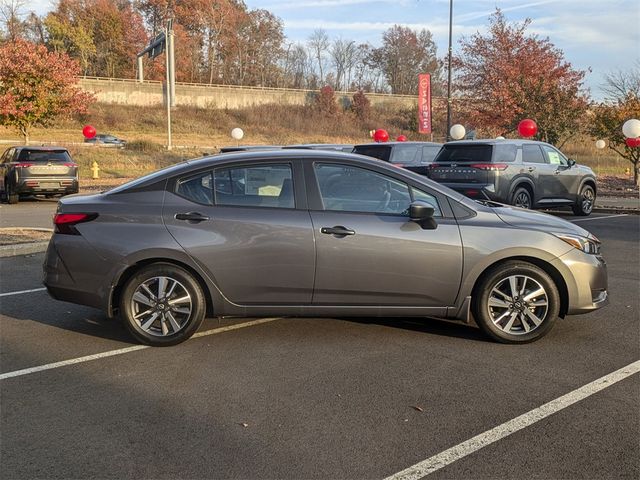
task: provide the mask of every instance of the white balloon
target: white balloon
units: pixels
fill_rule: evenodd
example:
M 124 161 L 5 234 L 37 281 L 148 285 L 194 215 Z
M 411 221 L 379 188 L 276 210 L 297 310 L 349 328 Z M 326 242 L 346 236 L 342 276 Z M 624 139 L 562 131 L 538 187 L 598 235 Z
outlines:
M 597 149 L 601 149 L 605 148 L 606 144 L 606 143 L 604 140 L 600 139 L 595 142 L 595 145 Z
M 451 127 L 450 132 L 450 136 L 455 140 L 459 140 L 465 137 L 466 131 L 463 125 L 459 124 L 456 124 Z
M 497 136 L 496 139 L 499 140 L 503 140 L 506 138 L 502 136 Z
M 242 139 L 244 135 L 244 133 L 242 129 L 237 127 L 233 129 L 232 128 L 231 134 L 232 138 L 238 140 Z
M 636 119 L 630 119 L 625 121 L 622 127 L 622 132 L 626 138 L 636 138 L 640 137 L 640 120 Z

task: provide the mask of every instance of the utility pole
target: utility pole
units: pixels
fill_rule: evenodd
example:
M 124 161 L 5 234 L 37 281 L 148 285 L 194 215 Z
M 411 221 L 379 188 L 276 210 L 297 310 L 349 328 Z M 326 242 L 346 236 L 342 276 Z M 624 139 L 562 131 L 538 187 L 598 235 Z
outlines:
M 450 0 L 449 25 L 449 33 L 448 56 L 448 73 L 447 96 L 447 123 L 446 140 L 449 141 L 451 140 L 450 134 L 451 122 L 451 106 L 452 102 L 451 95 L 452 73 L 452 29 L 453 7 L 453 0 Z
M 138 82 L 142 83 L 144 78 L 142 57 L 147 54 L 152 60 L 164 52 L 165 56 L 166 81 L 164 87 L 164 95 L 166 103 L 167 113 L 167 149 L 172 151 L 171 116 L 171 108 L 175 106 L 175 68 L 174 45 L 174 34 L 172 26 L 173 20 L 169 19 L 163 32 L 156 36 L 144 50 L 137 55 L 138 77 Z

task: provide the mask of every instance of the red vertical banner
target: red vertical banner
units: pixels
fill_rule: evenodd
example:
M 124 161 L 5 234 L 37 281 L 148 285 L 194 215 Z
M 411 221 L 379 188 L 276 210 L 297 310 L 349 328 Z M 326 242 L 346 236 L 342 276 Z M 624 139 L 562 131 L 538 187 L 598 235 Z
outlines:
M 418 125 L 419 133 L 426 133 L 428 134 L 432 133 L 431 97 L 431 87 L 430 74 L 419 74 L 418 97 Z

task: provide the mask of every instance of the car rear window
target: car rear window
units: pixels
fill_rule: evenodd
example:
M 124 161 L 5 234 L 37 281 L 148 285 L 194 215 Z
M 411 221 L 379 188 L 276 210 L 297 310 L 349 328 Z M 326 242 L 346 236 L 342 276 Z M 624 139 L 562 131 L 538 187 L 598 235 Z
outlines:
M 71 158 L 69 154 L 66 150 L 32 150 L 24 149 L 19 152 L 18 161 L 36 163 L 40 162 L 45 163 L 66 163 L 71 162 Z
M 477 162 L 490 163 L 492 158 L 492 145 L 444 145 L 434 160 L 436 162 Z
M 390 160 L 391 152 L 391 146 L 385 146 L 381 145 L 379 146 L 374 145 L 370 146 L 356 146 L 352 152 L 358 154 L 380 159 L 388 162 Z

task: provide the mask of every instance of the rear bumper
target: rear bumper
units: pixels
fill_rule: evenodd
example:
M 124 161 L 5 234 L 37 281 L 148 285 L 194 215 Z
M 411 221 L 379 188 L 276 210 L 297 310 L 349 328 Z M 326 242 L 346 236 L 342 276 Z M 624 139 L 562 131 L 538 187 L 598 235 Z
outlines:
M 601 256 L 586 254 L 575 249 L 558 258 L 553 262 L 560 271 L 565 272 L 563 276 L 567 285 L 568 301 L 567 315 L 590 313 L 609 304 L 608 283 L 608 276 L 606 263 Z
M 437 182 L 468 197 L 476 199 L 486 199 L 494 201 L 503 201 L 506 199 L 500 199 L 496 192 L 494 184 L 466 183 L 457 183 Z
M 20 179 L 15 186 L 15 193 L 22 194 L 69 194 L 78 193 L 79 189 L 79 183 L 77 178 L 73 177 L 52 178 L 40 177 L 26 177 Z

